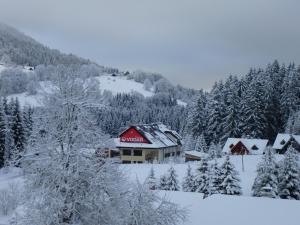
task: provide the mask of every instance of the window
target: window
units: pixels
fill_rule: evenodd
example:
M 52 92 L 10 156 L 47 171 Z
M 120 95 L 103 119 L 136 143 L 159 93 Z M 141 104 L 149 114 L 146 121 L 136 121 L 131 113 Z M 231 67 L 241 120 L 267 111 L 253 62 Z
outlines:
M 255 145 L 253 145 L 252 148 L 252 150 L 258 150 L 258 147 Z
M 286 143 L 285 140 L 283 140 L 279 143 L 282 145 L 284 145 Z
M 131 156 L 131 150 L 123 150 L 123 155 L 127 156 Z
M 136 156 L 142 156 L 142 150 L 134 150 L 133 154 L 134 153 L 133 155 Z
M 165 157 L 170 157 L 170 153 L 165 153 Z
M 122 163 L 125 164 L 131 164 L 131 161 L 129 161 L 123 160 Z

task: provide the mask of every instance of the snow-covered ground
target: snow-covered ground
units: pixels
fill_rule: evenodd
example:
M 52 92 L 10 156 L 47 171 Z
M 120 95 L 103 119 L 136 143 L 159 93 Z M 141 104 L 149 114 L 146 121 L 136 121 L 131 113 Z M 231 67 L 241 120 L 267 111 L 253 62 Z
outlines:
M 188 219 L 182 225 L 247 225 L 298 225 L 300 222 L 300 201 L 251 197 L 251 189 L 256 173 L 256 167 L 262 156 L 258 155 L 244 157 L 245 172 L 242 171 L 242 165 L 241 156 L 231 156 L 231 160 L 235 165 L 240 174 L 241 184 L 243 191 L 243 196 L 214 195 L 204 199 L 201 193 L 188 193 L 180 191 L 176 192 L 168 191 L 158 191 L 159 194 L 178 204 L 187 210 L 188 214 Z M 187 164 L 133 164 L 121 165 L 121 170 L 129 176 L 132 181 L 139 179 L 142 183 L 147 176 L 152 166 L 157 177 L 167 172 L 171 165 L 177 170 L 179 180 L 182 181 L 187 169 Z M 8 170 L 4 169 L 0 170 L 0 191 L 9 187 L 9 183 L 17 183 L 21 186 L 24 181 L 22 177 L 22 170 L 14 168 Z M 0 225 L 8 225 L 11 216 L 0 216 Z M 194 171 L 197 168 L 198 162 L 190 163 Z M 224 158 L 219 160 L 219 164 L 223 162 Z M 277 155 L 277 159 L 283 158 Z
M 119 93 L 129 93 L 136 92 L 141 94 L 145 97 L 149 97 L 153 96 L 154 93 L 150 91 L 145 90 L 144 85 L 141 83 L 136 82 L 133 80 L 129 80 L 125 78 L 127 77 L 116 76 L 114 77 L 110 75 L 104 75 L 102 76 L 96 77 L 100 84 L 100 89 L 101 91 L 108 90 L 106 91 L 111 91 L 113 95 L 115 95 Z
M 167 172 L 171 165 L 174 167 L 178 175 L 178 178 L 180 182 L 182 181 L 187 169 L 188 163 L 183 163 L 181 164 L 125 164 L 121 165 L 122 170 L 130 177 L 133 181 L 137 179 L 142 182 L 145 180 L 149 173 L 152 166 L 156 176 L 158 178 L 162 175 Z M 251 196 L 251 187 L 254 181 L 256 174 L 256 168 L 258 163 L 261 159 L 261 155 L 249 155 L 244 157 L 244 173 L 242 170 L 242 156 L 231 156 L 231 160 L 234 164 L 240 175 L 242 191 L 244 196 Z M 193 171 L 195 171 L 198 165 L 198 162 L 190 162 Z M 224 158 L 218 160 L 218 165 L 223 164 Z M 278 158 L 282 158 L 279 155 Z
M 202 194 L 194 193 L 165 191 L 161 193 L 174 202 L 187 209 L 188 213 L 188 220 L 184 222 L 184 225 L 298 225 L 300 222 L 300 217 L 299 213 L 300 207 L 300 201 L 263 198 L 259 198 L 239 196 L 213 195 L 205 199 L 202 198 Z

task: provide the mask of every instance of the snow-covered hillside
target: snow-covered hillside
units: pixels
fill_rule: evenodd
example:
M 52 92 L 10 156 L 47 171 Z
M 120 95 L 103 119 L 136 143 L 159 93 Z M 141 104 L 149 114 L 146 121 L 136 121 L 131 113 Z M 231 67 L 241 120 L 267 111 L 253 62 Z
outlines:
M 121 93 L 138 93 L 146 97 L 150 97 L 154 95 L 154 92 L 145 90 L 144 85 L 133 80 L 129 80 L 124 76 L 120 76 L 103 75 L 95 78 L 99 81 L 99 88 L 101 92 L 106 91 L 110 91 L 114 95 Z M 37 90 L 37 94 L 31 96 L 28 92 L 24 92 L 19 94 L 14 94 L 7 97 L 10 98 L 18 98 L 21 106 L 29 106 L 38 107 L 42 106 L 43 102 L 43 98 L 44 94 L 49 92 L 53 87 L 51 82 L 39 82 L 40 86 Z M 186 106 L 186 103 L 180 100 L 177 100 L 178 105 Z M 1 73 L 1 68 L 5 69 L 5 66 L 0 67 L 0 71 Z
M 153 96 L 154 93 L 150 91 L 145 90 L 144 85 L 141 83 L 135 82 L 134 80 L 130 80 L 126 79 L 126 77 L 119 76 L 103 75 L 103 76 L 96 77 L 100 84 L 100 88 L 102 91 L 107 90 L 107 91 L 111 91 L 113 95 L 120 93 L 129 93 L 136 92 L 141 94 L 145 97 L 149 97 Z

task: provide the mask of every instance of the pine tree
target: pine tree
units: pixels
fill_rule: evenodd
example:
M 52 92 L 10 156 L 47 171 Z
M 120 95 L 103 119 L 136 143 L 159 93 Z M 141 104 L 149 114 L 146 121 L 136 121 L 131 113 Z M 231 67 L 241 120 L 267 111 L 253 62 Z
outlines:
M 166 175 L 162 175 L 160 178 L 159 189 L 162 190 L 168 190 L 167 187 L 167 176 Z
M 0 168 L 2 168 L 4 166 L 5 162 L 5 147 L 6 131 L 5 115 L 4 114 L 3 108 L 0 101 Z
M 218 167 L 216 159 L 213 165 L 212 164 L 209 173 L 209 178 L 208 191 L 207 195 L 211 195 L 220 193 L 220 184 L 221 180 L 220 175 L 221 177 L 221 172 L 219 168 Z
M 280 171 L 278 179 L 279 180 L 278 189 L 278 193 L 280 197 L 280 198 L 287 199 L 293 199 L 300 200 L 300 181 L 299 183 L 300 177 L 300 170 L 298 162 L 298 154 L 295 149 L 291 146 L 290 146 L 285 154 L 283 161 L 281 165 Z
M 21 113 L 18 99 L 17 98 L 14 102 L 14 106 L 12 112 L 11 131 L 14 144 L 14 148 L 12 154 L 13 159 L 17 165 L 20 163 L 16 162 L 19 160 L 23 153 L 25 146 L 25 141 L 24 130 L 22 121 L 22 117 Z
M 165 190 L 175 191 L 179 191 L 178 178 L 177 178 L 178 176 L 174 168 L 172 167 L 170 167 L 169 171 L 168 169 L 168 174 L 166 176 L 166 188 Z
M 201 134 L 197 139 L 195 146 L 195 150 L 200 152 L 204 153 L 208 152 L 208 148 L 203 134 Z
M 153 167 L 152 167 L 148 176 L 146 179 L 146 183 L 148 186 L 150 190 L 156 190 L 157 188 L 157 180 L 156 180 L 154 171 Z
M 194 183 L 195 185 L 194 179 L 194 175 L 192 174 L 191 167 L 192 166 L 188 165 L 187 172 L 186 171 L 186 176 L 183 178 L 182 189 L 184 192 L 191 192 L 195 191 L 195 188 Z
M 241 195 L 242 193 L 241 188 L 239 184 L 240 183 L 240 179 L 238 177 L 238 173 L 235 169 L 234 165 L 230 162 L 230 158 L 231 157 L 227 156 L 224 162 L 220 168 L 220 192 L 221 194 L 232 195 Z
M 184 151 L 191 151 L 195 149 L 195 142 L 194 138 L 191 134 L 187 134 L 184 139 L 184 145 L 183 147 Z
M 209 153 L 209 158 L 212 159 L 220 158 L 222 155 L 222 149 L 220 145 L 221 144 L 216 144 L 212 143 L 209 148 L 208 155 Z
M 266 150 L 261 163 L 259 163 L 257 170 L 257 175 L 255 179 L 254 183 L 252 187 L 253 192 L 253 196 L 261 197 L 265 197 L 276 198 L 278 193 L 277 189 L 278 185 L 277 173 L 276 164 L 271 147 L 268 147 Z
M 195 191 L 201 193 L 206 194 L 208 193 L 209 177 L 209 168 L 208 161 L 205 157 L 200 160 L 200 164 L 196 171 L 195 178 Z
M 23 113 L 23 122 L 24 132 L 25 140 L 26 142 L 29 138 L 32 132 L 33 128 L 33 108 L 31 107 L 27 107 L 29 108 L 24 108 Z

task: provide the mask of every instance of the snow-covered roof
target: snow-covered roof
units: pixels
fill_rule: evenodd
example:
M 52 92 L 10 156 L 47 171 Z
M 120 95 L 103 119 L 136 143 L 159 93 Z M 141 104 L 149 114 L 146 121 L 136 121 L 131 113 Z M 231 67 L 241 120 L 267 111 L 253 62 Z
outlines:
M 276 149 L 282 149 L 290 140 L 292 136 L 296 142 L 297 141 L 300 145 L 300 135 L 295 135 L 283 133 L 278 133 L 278 134 L 273 145 L 273 148 Z
M 145 143 L 125 142 L 121 142 L 119 137 L 114 139 L 117 148 L 118 147 L 123 147 L 144 148 L 162 148 L 176 146 L 180 143 L 180 138 L 179 134 L 175 131 L 168 129 L 164 124 L 158 123 L 154 123 L 156 124 L 149 124 L 135 125 L 130 127 L 130 128 L 134 128 L 150 142 L 151 143 Z M 177 138 L 175 139 L 169 136 L 168 133 L 172 133 Z
M 207 157 L 208 154 L 206 153 L 193 150 L 191 151 L 186 151 L 183 153 L 194 156 L 202 158 L 200 157 Z
M 223 148 L 222 152 L 229 153 L 234 145 L 235 145 L 239 142 L 240 142 L 249 150 L 250 154 L 263 154 L 264 151 L 268 143 L 268 140 L 266 139 L 255 139 L 237 138 L 228 138 Z M 254 150 L 253 147 L 255 148 Z M 253 146 L 257 146 L 255 147 Z

